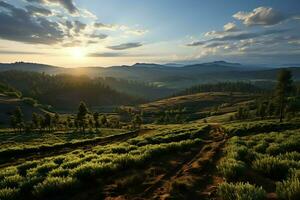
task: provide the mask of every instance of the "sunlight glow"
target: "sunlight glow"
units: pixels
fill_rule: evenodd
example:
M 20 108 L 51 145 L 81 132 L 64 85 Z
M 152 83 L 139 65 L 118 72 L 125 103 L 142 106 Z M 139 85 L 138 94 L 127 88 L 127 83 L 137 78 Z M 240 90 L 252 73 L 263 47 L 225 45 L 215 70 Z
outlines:
M 72 48 L 70 52 L 70 54 L 73 58 L 80 59 L 84 58 L 86 55 L 86 50 L 82 48 L 78 47 L 74 47 L 76 48 Z

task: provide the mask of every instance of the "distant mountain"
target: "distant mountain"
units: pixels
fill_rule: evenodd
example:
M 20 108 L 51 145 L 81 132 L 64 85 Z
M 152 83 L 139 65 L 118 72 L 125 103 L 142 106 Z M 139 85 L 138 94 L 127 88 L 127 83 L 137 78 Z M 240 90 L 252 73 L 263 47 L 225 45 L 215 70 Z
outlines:
M 23 71 L 30 71 L 39 72 L 43 72 L 51 74 L 54 73 L 59 73 L 65 71 L 66 68 L 58 67 L 49 65 L 34 63 L 18 62 L 14 62 L 16 63 L 0 63 L 0 71 L 18 70 Z
M 137 63 L 131 66 L 127 65 L 107 67 L 92 67 L 70 68 L 63 68 L 47 65 L 27 63 L 0 64 L 0 71 L 17 70 L 43 72 L 50 74 L 62 74 L 62 73 L 74 75 L 86 75 L 90 77 L 113 77 L 119 79 L 131 80 L 153 84 L 159 87 L 178 89 L 186 88 L 197 84 L 218 82 L 227 81 L 237 81 L 244 80 L 242 81 L 270 80 L 274 80 L 276 79 L 279 68 L 271 68 L 264 65 L 252 65 L 236 63 L 232 63 L 224 61 L 216 61 L 207 63 L 186 65 L 179 67 L 174 67 L 174 66 L 151 63 Z M 300 68 L 292 67 L 294 68 L 290 68 L 294 74 L 294 78 L 298 79 Z
M 163 66 L 174 67 L 183 67 L 184 65 L 185 64 L 173 63 L 167 63 L 162 65 L 165 65 Z

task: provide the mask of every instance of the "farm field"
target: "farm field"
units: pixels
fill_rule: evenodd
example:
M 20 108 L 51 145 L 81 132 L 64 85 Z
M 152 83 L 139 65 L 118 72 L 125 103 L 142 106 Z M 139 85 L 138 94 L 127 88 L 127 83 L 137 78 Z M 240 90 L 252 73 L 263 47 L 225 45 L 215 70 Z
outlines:
M 84 134 L 75 132 L 71 130 L 65 131 L 56 131 L 53 133 L 46 133 L 48 132 L 41 133 L 37 131 L 36 133 L 21 133 L 9 131 L 0 133 L 0 150 L 14 146 L 15 147 L 25 148 L 27 147 L 39 145 L 50 145 L 58 143 L 74 142 L 87 139 L 92 139 L 102 137 L 110 136 L 123 133 L 128 132 L 128 130 L 122 129 L 117 129 L 101 128 L 100 132 L 94 131 L 88 132 Z
M 140 135 L 120 142 L 112 140 L 110 143 L 101 145 L 86 145 L 84 149 L 79 148 L 53 155 L 38 158 L 9 166 L 2 166 L 0 170 L 1 182 L 0 199 L 113 199 L 212 199 L 216 198 L 229 199 L 235 199 L 244 194 L 243 199 L 297 199 L 299 180 L 298 173 L 300 164 L 299 159 L 299 128 L 296 120 L 279 124 L 274 120 L 263 120 L 259 121 L 226 123 L 224 126 L 220 124 L 206 124 L 195 122 L 183 125 L 170 125 L 148 126 L 147 130 L 141 130 Z M 284 130 L 277 129 L 284 126 Z

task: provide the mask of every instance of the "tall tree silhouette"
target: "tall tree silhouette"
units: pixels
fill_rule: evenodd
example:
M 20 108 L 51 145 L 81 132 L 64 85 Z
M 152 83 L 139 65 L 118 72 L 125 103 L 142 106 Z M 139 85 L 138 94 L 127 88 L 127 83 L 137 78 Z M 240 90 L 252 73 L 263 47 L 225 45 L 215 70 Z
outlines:
M 81 127 L 82 132 L 85 132 L 86 120 L 86 116 L 88 113 L 89 112 L 87 107 L 85 103 L 83 102 L 81 102 L 78 109 L 77 118 L 78 123 L 79 127 Z
M 292 89 L 293 80 L 292 79 L 292 74 L 289 70 L 283 69 L 279 72 L 278 77 L 278 81 L 276 89 L 276 93 L 278 105 L 279 107 L 280 122 L 282 122 L 284 115 L 286 104 L 286 97 L 291 93 Z

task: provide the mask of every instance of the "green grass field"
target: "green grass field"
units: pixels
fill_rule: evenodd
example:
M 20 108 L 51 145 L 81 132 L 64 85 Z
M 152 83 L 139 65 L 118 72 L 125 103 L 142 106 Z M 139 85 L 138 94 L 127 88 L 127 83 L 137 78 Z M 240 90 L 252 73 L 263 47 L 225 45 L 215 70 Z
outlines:
M 17 147 L 24 148 L 39 145 L 52 145 L 58 143 L 74 142 L 87 139 L 91 139 L 99 137 L 104 137 L 123 133 L 128 132 L 128 130 L 122 129 L 116 129 L 103 128 L 98 132 L 94 131 L 92 132 L 88 132 L 84 134 L 76 132 L 71 131 L 59 131 L 52 133 L 26 133 L 4 132 L 0 132 L 0 151 L 12 147 Z

